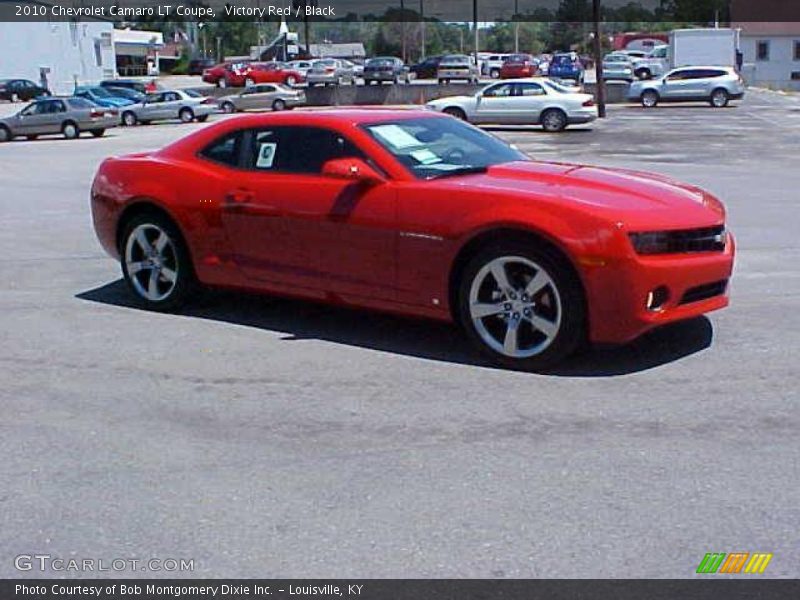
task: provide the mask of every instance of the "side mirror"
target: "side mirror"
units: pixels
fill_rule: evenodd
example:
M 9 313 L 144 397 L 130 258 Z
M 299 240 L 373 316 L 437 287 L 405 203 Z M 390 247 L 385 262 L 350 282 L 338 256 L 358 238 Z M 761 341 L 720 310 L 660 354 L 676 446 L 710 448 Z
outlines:
M 372 167 L 363 160 L 358 158 L 331 159 L 323 164 L 322 175 L 339 179 L 345 179 L 353 181 L 360 181 L 372 184 L 384 183 L 384 178 Z

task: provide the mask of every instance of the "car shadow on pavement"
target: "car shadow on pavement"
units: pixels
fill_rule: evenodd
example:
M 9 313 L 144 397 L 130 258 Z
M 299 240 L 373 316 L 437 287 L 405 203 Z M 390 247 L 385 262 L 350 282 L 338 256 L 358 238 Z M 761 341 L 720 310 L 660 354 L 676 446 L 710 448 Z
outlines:
M 311 302 L 209 290 L 189 306 L 176 313 L 181 316 L 211 320 L 284 333 L 286 341 L 315 339 L 426 359 L 492 368 L 498 368 L 473 352 L 457 327 L 446 323 L 338 307 Z M 547 373 L 552 376 L 575 377 L 603 377 L 635 373 L 675 361 L 709 347 L 713 336 L 712 323 L 704 316 L 657 329 L 625 346 L 587 350 L 569 359 Z M 78 299 L 144 311 L 135 301 L 122 279 L 76 295 Z

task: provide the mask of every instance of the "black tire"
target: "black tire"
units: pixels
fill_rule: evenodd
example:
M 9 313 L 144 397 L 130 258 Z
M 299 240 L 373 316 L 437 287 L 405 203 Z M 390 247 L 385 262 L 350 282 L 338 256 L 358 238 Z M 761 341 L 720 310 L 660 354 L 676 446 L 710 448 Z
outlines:
M 650 70 L 646 68 L 642 68 L 635 71 L 634 75 L 641 80 L 648 80 L 652 78 L 652 74 Z
M 0 143 L 10 141 L 12 141 L 14 137 L 11 131 L 8 127 L 4 125 L 0 125 Z
M 552 133 L 561 132 L 567 127 L 568 123 L 567 115 L 562 110 L 553 108 L 544 111 L 539 119 L 545 132 Z
M 91 130 L 91 135 L 96 138 L 102 137 L 105 133 L 106 130 L 104 128 L 100 129 Z
M 183 305 L 195 290 L 197 285 L 191 258 L 179 229 L 167 216 L 154 212 L 147 212 L 135 216 L 124 225 L 121 239 L 119 243 L 121 268 L 126 282 L 137 303 L 147 309 L 158 311 L 172 311 Z M 149 279 L 155 269 L 144 269 L 132 275 L 129 271 L 128 262 L 129 251 L 132 262 L 139 262 L 136 247 L 141 248 L 136 242 L 130 239 L 140 227 L 145 228 L 145 234 L 150 242 L 154 242 L 157 237 L 156 232 L 153 228 L 164 232 L 168 237 L 169 243 L 164 250 L 164 259 L 159 261 L 161 266 L 171 270 L 175 273 L 174 282 L 168 282 L 159 272 L 158 276 L 157 290 L 166 292 L 163 298 L 151 299 L 145 296 L 139 288 L 143 288 L 147 281 L 149 291 Z M 134 276 L 138 279 L 139 286 L 133 281 Z M 172 285 L 168 291 L 162 288 Z
M 122 115 L 121 119 L 123 126 L 134 126 L 137 124 L 138 120 L 135 113 L 132 111 L 125 111 Z
M 77 124 L 72 121 L 66 121 L 62 126 L 62 133 L 66 139 L 76 139 L 80 136 L 80 131 Z
M 205 122 L 208 120 L 209 116 L 210 115 L 201 115 L 203 116 L 199 116 L 195 119 L 199 122 Z
M 186 107 L 180 110 L 178 115 L 180 119 L 183 123 L 190 123 L 194 118 L 194 113 L 190 108 Z
M 723 108 L 727 106 L 729 102 L 730 97 L 727 91 L 723 88 L 718 88 L 713 90 L 709 98 L 709 102 L 712 107 L 717 108 Z
M 645 90 L 641 95 L 640 100 L 643 107 L 647 108 L 651 108 L 656 107 L 659 101 L 659 97 L 658 93 L 653 90 Z
M 500 70 L 495 68 L 494 68 L 490 70 L 489 75 L 491 79 L 498 79 L 500 76 Z
M 449 115 L 461 120 L 466 121 L 467 117 L 465 111 L 458 107 L 446 107 L 442 112 Z
M 223 103 L 221 107 L 223 112 L 228 114 L 232 114 L 236 112 L 236 108 L 234 104 L 231 102 L 227 101 Z
M 530 371 L 541 371 L 551 367 L 576 351 L 586 341 L 586 310 L 584 296 L 581 284 L 567 260 L 555 250 L 528 240 L 509 240 L 489 245 L 470 260 L 462 272 L 458 282 L 457 313 L 460 324 L 473 345 L 483 354 L 494 362 L 509 368 Z M 527 316 L 532 311 L 535 317 L 547 317 L 554 329 L 550 336 L 540 332 L 517 310 L 516 303 L 522 303 L 522 296 L 517 295 L 514 299 L 493 299 L 488 301 L 511 307 L 505 315 L 496 314 L 479 319 L 487 331 L 499 329 L 498 341 L 513 315 L 520 320 L 520 334 L 527 333 L 534 342 L 532 355 L 517 357 L 510 356 L 490 346 L 479 331 L 470 311 L 470 297 L 474 282 L 491 262 L 504 257 L 521 258 L 540 267 L 552 282 L 528 300 L 533 308 L 524 312 Z M 507 271 L 511 283 L 516 287 L 524 288 L 528 273 Z M 537 336 L 543 336 L 549 341 L 539 350 L 535 349 Z
M 285 84 L 290 87 L 292 87 L 296 85 L 297 81 L 296 77 L 292 75 L 290 75 L 286 77 Z
M 272 104 L 272 110 L 275 111 L 282 111 L 286 109 L 286 102 L 278 97 Z

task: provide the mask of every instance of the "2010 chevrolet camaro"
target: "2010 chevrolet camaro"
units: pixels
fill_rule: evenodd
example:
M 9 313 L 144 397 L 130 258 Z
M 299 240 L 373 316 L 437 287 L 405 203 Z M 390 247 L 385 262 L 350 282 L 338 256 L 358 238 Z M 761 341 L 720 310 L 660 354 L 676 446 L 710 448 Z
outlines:
M 657 326 L 727 306 L 727 284 L 733 267 L 734 240 L 725 227 L 725 211 L 719 200 L 701 189 L 652 174 L 624 170 L 534 161 L 497 139 L 455 118 L 423 110 L 342 109 L 241 116 L 214 124 L 156 151 L 106 159 L 98 170 L 91 193 L 94 227 L 105 250 L 120 260 L 124 276 L 137 300 L 151 309 L 172 310 L 191 298 L 198 284 L 293 296 L 459 322 L 476 346 L 503 365 L 534 370 L 548 367 L 574 351 L 583 342 L 624 343 Z

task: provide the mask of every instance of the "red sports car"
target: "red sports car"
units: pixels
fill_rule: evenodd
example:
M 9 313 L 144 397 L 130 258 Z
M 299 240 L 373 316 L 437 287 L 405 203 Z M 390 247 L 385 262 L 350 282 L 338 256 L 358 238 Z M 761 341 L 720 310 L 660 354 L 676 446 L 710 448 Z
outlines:
M 224 79 L 226 71 L 231 67 L 231 62 L 224 62 L 213 66 L 204 70 L 202 76 L 202 81 L 215 85 L 220 85 L 220 82 Z
M 341 109 L 241 116 L 215 123 L 157 151 L 109 158 L 100 167 L 90 191 L 94 224 L 102 246 L 121 262 L 123 274 L 135 298 L 148 309 L 171 310 L 191 299 L 197 284 L 278 294 L 459 322 L 476 345 L 499 363 L 516 368 L 542 369 L 567 356 L 583 342 L 624 343 L 659 325 L 726 307 L 735 243 L 726 226 L 722 202 L 703 190 L 662 177 L 634 171 L 535 161 L 490 135 L 453 117 L 422 110 Z
M 301 73 L 281 63 L 272 62 L 270 63 L 251 63 L 244 65 L 234 65 L 225 71 L 224 79 L 228 87 L 235 87 L 250 86 L 262 83 L 280 83 L 292 86 L 305 80 Z
M 526 54 L 513 54 L 506 59 L 503 63 L 500 70 L 500 78 L 505 79 L 531 77 L 537 74 L 538 68 L 534 58 L 530 55 Z

